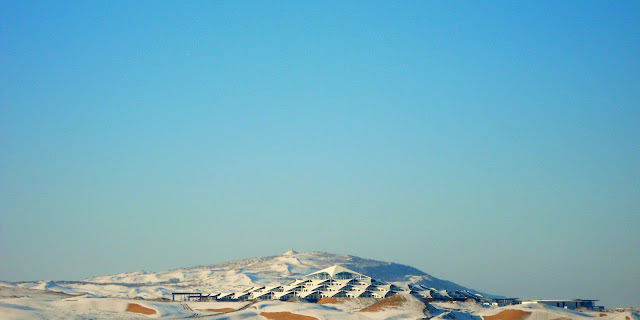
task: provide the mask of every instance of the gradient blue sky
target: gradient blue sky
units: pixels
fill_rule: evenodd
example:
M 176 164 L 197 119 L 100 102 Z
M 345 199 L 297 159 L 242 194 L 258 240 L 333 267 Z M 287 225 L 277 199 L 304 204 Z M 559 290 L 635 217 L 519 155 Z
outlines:
M 289 249 L 350 254 L 411 265 L 429 273 L 486 292 L 524 298 L 599 298 L 606 306 L 640 306 L 640 7 L 638 1 L 405 1 L 321 2 L 299 1 L 194 2 L 134 1 L 1 1 L 0 10 L 0 279 L 9 281 L 47 279 L 70 280 L 142 269 L 153 271 L 283 253 Z

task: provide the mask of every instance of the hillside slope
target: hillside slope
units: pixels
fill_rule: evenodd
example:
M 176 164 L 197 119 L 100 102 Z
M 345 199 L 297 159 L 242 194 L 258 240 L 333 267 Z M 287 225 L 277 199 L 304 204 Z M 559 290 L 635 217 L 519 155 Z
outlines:
M 440 290 L 467 290 L 487 296 L 487 295 L 446 280 L 441 280 L 415 268 L 405 265 L 362 258 L 354 256 L 317 252 L 304 253 L 288 252 L 284 255 L 246 259 L 205 266 L 201 266 L 157 272 L 131 272 L 85 279 L 81 281 L 47 281 L 22 283 L 20 286 L 75 294 L 84 293 L 113 297 L 170 298 L 171 292 L 184 291 L 212 293 L 241 291 L 255 286 L 286 283 L 318 270 L 334 265 L 339 265 L 383 281 L 392 282 L 397 285 L 420 284 Z

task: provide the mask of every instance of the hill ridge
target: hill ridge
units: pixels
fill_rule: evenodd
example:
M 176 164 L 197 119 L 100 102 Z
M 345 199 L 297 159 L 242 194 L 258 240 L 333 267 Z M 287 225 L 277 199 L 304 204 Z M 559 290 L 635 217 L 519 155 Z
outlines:
M 496 297 L 464 286 L 434 277 L 416 268 L 407 265 L 370 259 L 349 255 L 314 251 L 274 256 L 248 258 L 203 266 L 196 266 L 156 272 L 146 271 L 136 271 L 88 278 L 78 281 L 36 281 L 24 283 L 24 287 L 51 290 L 72 294 L 80 294 L 87 293 L 101 296 L 122 297 L 138 297 L 146 299 L 170 298 L 173 292 L 183 292 L 188 291 L 209 294 L 228 292 L 240 292 L 255 287 L 271 285 L 283 285 L 311 273 L 334 265 L 338 265 L 381 281 L 392 283 L 400 287 L 408 287 L 408 285 L 420 285 L 438 290 L 457 291 L 467 291 L 487 297 Z

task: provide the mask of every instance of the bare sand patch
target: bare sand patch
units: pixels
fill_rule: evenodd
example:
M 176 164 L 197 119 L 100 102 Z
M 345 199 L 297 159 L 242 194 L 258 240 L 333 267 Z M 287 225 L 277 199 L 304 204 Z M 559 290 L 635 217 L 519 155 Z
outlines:
M 497 314 L 490 316 L 483 316 L 483 320 L 522 320 L 524 319 L 532 313 L 530 312 L 519 310 L 508 309 Z
M 127 307 L 126 312 L 140 313 L 143 314 L 148 315 L 152 315 L 156 314 L 156 310 L 144 307 L 138 304 L 133 303 L 129 303 Z
M 632 319 L 628 316 L 626 316 L 625 318 L 626 320 L 630 320 Z
M 602 313 L 601 312 L 599 316 L 601 317 L 605 317 L 608 315 L 603 313 Z
M 365 308 L 359 311 L 362 312 L 375 312 L 390 308 L 396 308 L 402 306 L 406 302 L 406 298 L 399 294 L 397 294 L 387 298 L 384 298 Z
M 317 318 L 309 316 L 307 316 L 296 314 L 289 312 L 263 312 L 259 315 L 268 319 L 277 320 L 318 320 Z
M 326 297 L 321 299 L 316 302 L 318 304 L 334 304 L 343 303 L 351 300 L 358 299 L 356 298 L 346 298 Z
M 316 304 L 322 304 L 320 305 L 327 304 L 337 303 L 337 298 L 335 297 L 324 297 L 326 298 L 322 298 L 316 302 L 318 303 Z

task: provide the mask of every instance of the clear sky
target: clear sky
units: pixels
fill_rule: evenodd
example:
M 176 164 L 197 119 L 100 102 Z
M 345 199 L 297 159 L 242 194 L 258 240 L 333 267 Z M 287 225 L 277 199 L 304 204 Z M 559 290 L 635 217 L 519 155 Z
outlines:
M 408 264 L 426 272 L 485 292 L 523 298 L 593 298 L 609 306 L 640 306 L 640 9 L 639 1 L 288 1 L 20 1 L 0 1 L 0 280 L 71 280 L 137 270 L 157 271 L 282 253 L 292 247 L 299 251 L 327 251 Z

